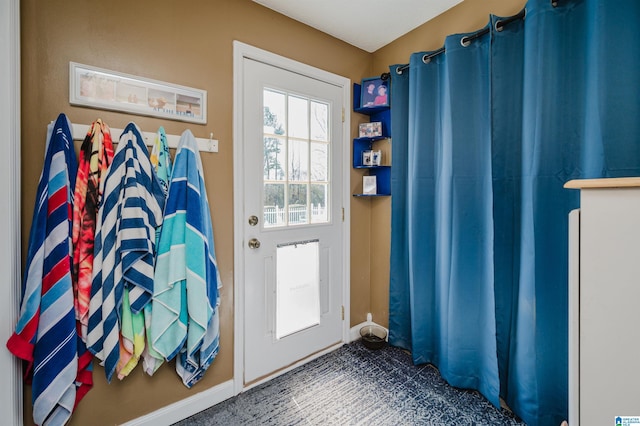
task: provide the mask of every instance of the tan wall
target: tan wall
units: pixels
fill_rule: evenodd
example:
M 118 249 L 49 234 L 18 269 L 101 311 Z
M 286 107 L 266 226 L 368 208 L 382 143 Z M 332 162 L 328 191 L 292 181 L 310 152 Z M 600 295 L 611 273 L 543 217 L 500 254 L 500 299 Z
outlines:
M 483 28 L 489 21 L 489 13 L 501 16 L 511 16 L 520 12 L 525 5 L 526 0 L 467 0 L 377 51 L 373 55 L 373 76 L 389 70 L 389 65 L 408 63 L 411 52 L 435 50 L 443 46 L 446 35 L 469 32 Z M 389 282 L 389 275 L 391 199 L 373 201 L 371 213 L 371 270 L 370 305 L 374 321 L 382 325 L 388 326 Z
M 49 1 L 23 0 L 21 4 L 22 44 L 22 242 L 25 253 L 38 179 L 42 168 L 47 123 L 64 111 L 74 123 L 89 124 L 99 116 L 114 128 L 122 128 L 133 119 L 143 130 L 154 131 L 162 124 L 169 134 L 179 134 L 187 127 L 198 137 L 207 137 L 211 131 L 220 142 L 218 154 L 202 154 L 208 196 L 211 203 L 217 255 L 224 285 L 221 296 L 221 352 L 202 381 L 191 390 L 185 388 L 171 367 L 164 365 L 153 378 L 144 375 L 140 366 L 121 383 L 116 378 L 110 385 L 106 383 L 103 368 L 96 365 L 94 375 L 95 385 L 78 407 L 72 418 L 72 425 L 114 424 L 133 419 L 233 378 L 233 171 L 232 167 L 233 61 L 232 41 L 238 40 L 358 81 L 369 74 L 372 59 L 370 54 L 285 17 L 248 0 L 196 0 L 185 2 L 163 0 L 91 2 L 76 0 L 59 0 Z M 200 125 L 69 106 L 68 101 L 68 61 L 81 63 L 207 90 L 208 94 L 208 125 Z M 355 237 L 352 241 L 352 322 L 362 322 L 369 310 L 369 241 Z M 369 210 L 367 205 L 354 202 L 352 208 L 354 235 L 367 235 L 360 230 L 369 228 Z M 30 394 L 25 396 L 25 420 L 31 422 Z M 364 118 L 354 114 L 352 118 L 352 133 Z

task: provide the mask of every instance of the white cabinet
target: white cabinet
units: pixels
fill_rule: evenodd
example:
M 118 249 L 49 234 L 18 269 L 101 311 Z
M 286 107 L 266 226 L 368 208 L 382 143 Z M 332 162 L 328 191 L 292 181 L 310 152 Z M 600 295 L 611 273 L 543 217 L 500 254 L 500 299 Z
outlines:
M 640 178 L 609 179 L 577 180 L 566 183 L 565 187 L 580 189 L 580 209 L 570 213 L 569 248 L 569 426 L 614 425 L 617 416 L 640 416 Z

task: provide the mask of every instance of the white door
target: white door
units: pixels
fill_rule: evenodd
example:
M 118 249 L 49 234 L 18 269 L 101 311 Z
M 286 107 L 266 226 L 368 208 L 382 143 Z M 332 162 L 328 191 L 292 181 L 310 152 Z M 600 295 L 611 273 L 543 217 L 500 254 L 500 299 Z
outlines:
M 343 88 L 336 85 L 247 58 L 243 58 L 243 143 L 244 203 L 243 214 L 244 313 L 244 382 L 248 383 L 265 376 L 341 341 L 343 337 L 343 272 L 344 264 L 342 199 L 343 195 L 342 168 L 343 125 L 342 120 Z

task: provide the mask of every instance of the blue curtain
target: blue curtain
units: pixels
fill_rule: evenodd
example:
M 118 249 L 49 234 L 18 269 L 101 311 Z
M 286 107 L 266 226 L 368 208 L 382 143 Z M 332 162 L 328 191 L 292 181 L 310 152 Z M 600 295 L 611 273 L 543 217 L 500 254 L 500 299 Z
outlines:
M 391 344 L 409 349 L 415 363 L 433 362 L 452 386 L 477 389 L 497 407 L 501 397 L 528 425 L 557 425 L 568 416 L 567 214 L 579 205 L 579 192 L 562 189 L 565 182 L 577 178 L 640 176 L 640 3 L 636 0 L 559 0 L 555 8 L 548 0 L 530 0 L 526 7 L 526 19 L 491 16 L 487 27 L 475 33 L 448 36 L 442 51 L 413 53 L 408 66 L 390 66 L 393 140 L 391 265 L 389 327 Z

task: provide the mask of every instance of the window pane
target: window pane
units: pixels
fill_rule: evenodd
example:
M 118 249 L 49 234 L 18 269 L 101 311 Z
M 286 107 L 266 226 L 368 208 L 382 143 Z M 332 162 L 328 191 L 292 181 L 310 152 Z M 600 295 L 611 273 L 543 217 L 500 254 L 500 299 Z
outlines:
M 299 141 L 295 141 L 289 140 L 289 166 L 288 170 L 289 176 L 289 180 L 294 181 L 306 181 L 309 179 L 308 168 L 309 155 L 308 150 L 309 142 Z
M 285 218 L 285 184 L 264 184 L 264 191 L 263 218 L 264 226 L 267 227 L 281 226 L 286 225 Z
M 264 136 L 264 152 L 263 165 L 264 171 L 263 175 L 265 180 L 276 180 L 280 181 L 285 179 L 285 174 L 283 168 L 286 164 L 285 139 L 279 138 Z
M 277 276 L 276 291 L 276 335 L 278 339 L 318 324 L 320 320 L 319 275 L 319 245 L 316 241 L 277 247 L 276 260 L 276 272 Z
M 308 100 L 292 96 L 289 96 L 289 136 L 292 137 L 304 139 L 308 139 L 309 135 L 308 124 Z
M 311 194 L 311 223 L 324 223 L 329 221 L 328 189 L 328 184 L 310 184 Z
M 275 135 L 286 135 L 286 121 L 285 94 L 265 89 L 263 92 L 264 112 L 264 133 Z
M 328 105 L 324 103 L 311 102 L 311 118 L 310 122 L 311 134 L 311 139 L 319 141 L 328 141 Z
M 305 224 L 309 222 L 307 216 L 307 184 L 289 184 L 289 192 L 288 196 L 289 200 L 288 213 L 289 211 L 289 224 Z
M 327 161 L 328 155 L 328 144 L 320 143 L 311 143 L 311 181 L 328 181 L 328 165 Z

